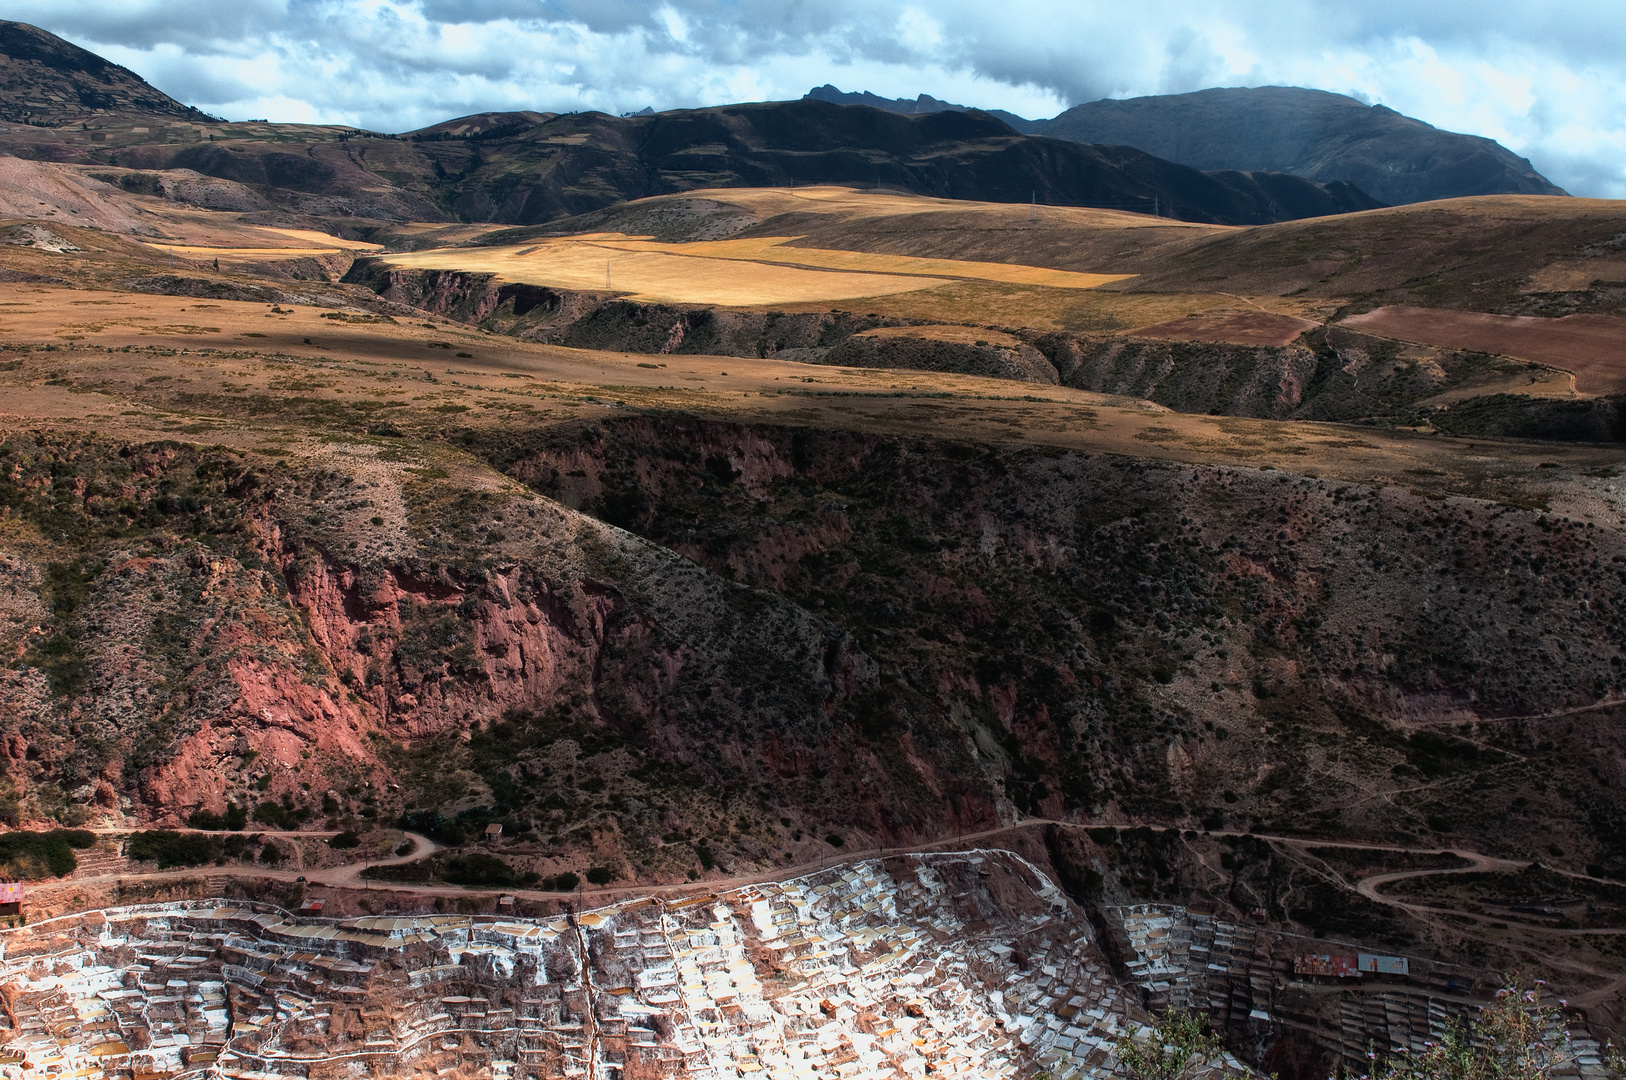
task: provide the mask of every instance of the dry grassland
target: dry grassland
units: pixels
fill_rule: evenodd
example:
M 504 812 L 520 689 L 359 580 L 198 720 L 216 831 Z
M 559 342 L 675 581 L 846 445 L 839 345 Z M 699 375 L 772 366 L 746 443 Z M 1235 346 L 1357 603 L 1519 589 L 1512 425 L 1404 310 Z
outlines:
M 958 325 L 920 325 L 916 326 L 881 327 L 861 332 L 854 336 L 878 339 L 914 338 L 968 345 L 983 343 L 1015 348 L 1023 344 L 1018 338 L 1006 333 L 981 327 Z
M 1235 227 L 1184 223 L 1132 212 L 1083 207 L 1058 207 L 935 198 L 913 194 L 823 185 L 791 188 L 728 188 L 700 189 L 684 192 L 680 199 L 708 199 L 746 209 L 764 220 L 783 214 L 816 214 L 844 221 L 949 213 L 957 215 L 975 214 L 990 226 L 1004 227 L 1034 223 L 1050 228 L 1068 226 L 1104 230 L 1135 229 L 1176 229 L 1199 235 L 1233 231 Z M 674 198 L 667 195 L 626 204 L 629 208 Z
M 1314 321 L 1272 312 L 1252 310 L 1248 311 L 1219 311 L 1189 314 L 1179 319 L 1136 329 L 1131 336 L 1163 340 L 1215 342 L 1241 345 L 1282 346 L 1290 344 L 1303 333 L 1321 324 Z
M 1597 282 L 1626 282 L 1626 259 L 1614 258 L 1592 258 L 1588 259 L 1565 259 L 1557 260 L 1531 275 L 1525 291 L 1529 293 L 1542 292 L 1580 291 L 1590 288 Z
M 777 360 L 606 353 L 532 344 L 451 325 L 352 323 L 322 318 L 319 308 L 274 312 L 265 305 L 22 286 L 0 308 L 0 428 L 65 425 L 122 438 L 172 437 L 255 449 L 318 439 L 407 445 L 382 430 L 427 436 L 467 426 L 523 429 L 571 418 L 645 409 L 716 418 L 1098 452 L 1198 463 L 1262 466 L 1378 484 L 1397 483 L 1438 496 L 1471 495 L 1524 505 L 1561 504 L 1563 471 L 1539 468 L 1545 462 L 1583 470 L 1619 465 L 1620 453 L 1610 448 L 1503 445 L 1489 451 L 1470 442 L 1411 433 L 1176 414 L 1145 402 L 1051 386 L 1035 394 L 1007 381 L 927 372 L 847 369 Z
M 1007 327 L 1023 327 L 1048 331 L 1061 330 L 1083 333 L 1112 333 L 1163 322 L 1235 302 L 1232 297 L 1217 294 L 1125 293 L 1103 289 L 1091 290 L 1062 289 L 960 280 L 931 289 L 863 299 L 853 310 L 901 318 Z M 784 306 L 785 311 L 827 311 L 827 305 L 806 303 Z

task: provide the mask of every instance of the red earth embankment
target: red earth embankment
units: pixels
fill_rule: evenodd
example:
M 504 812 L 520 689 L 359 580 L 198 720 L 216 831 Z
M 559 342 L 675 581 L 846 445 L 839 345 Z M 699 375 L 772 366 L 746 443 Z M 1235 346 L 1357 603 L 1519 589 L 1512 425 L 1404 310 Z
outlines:
M 1552 318 L 1512 316 L 1394 306 L 1347 318 L 1341 325 L 1377 335 L 1432 346 L 1495 353 L 1564 369 L 1573 372 L 1577 391 L 1584 394 L 1626 393 L 1626 317 L 1589 314 Z

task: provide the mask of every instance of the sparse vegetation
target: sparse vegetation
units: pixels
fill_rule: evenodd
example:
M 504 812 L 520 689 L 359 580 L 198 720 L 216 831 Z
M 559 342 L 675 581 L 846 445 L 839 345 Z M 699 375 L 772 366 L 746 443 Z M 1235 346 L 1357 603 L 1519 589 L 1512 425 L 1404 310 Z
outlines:
M 1376 1059 L 1371 1075 L 1376 1080 L 1543 1080 L 1573 1067 L 1577 1055 L 1570 1042 L 1561 1011 L 1543 991 L 1543 985 L 1517 982 L 1498 991 L 1494 1000 L 1471 1023 L 1455 1017 L 1448 1023 L 1443 1039 L 1428 1044 L 1421 1053 L 1370 1055 Z
M 1125 1037 L 1117 1043 L 1117 1055 L 1133 1080 L 1187 1080 L 1210 1072 L 1224 1063 L 1225 1051 L 1222 1041 L 1210 1031 L 1205 1020 L 1194 1014 L 1183 1012 L 1170 1012 L 1158 1018 L 1142 1038 Z M 1231 1071 L 1221 1068 L 1222 1074 Z

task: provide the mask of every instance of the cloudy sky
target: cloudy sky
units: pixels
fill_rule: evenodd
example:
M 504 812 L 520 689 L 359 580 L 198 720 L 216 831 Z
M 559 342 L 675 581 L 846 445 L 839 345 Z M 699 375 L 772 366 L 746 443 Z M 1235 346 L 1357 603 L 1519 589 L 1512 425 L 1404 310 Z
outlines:
M 128 66 L 172 96 L 227 118 L 333 122 L 399 132 L 476 111 L 515 109 L 632 111 L 799 97 L 816 84 L 911 98 L 922 91 L 943 99 L 1043 118 L 1082 101 L 1225 86 L 1298 85 L 1349 93 L 1445 128 L 1489 136 L 1530 158 L 1540 171 L 1575 194 L 1626 198 L 1626 5 L 1615 0 L 1293 0 L 931 0 L 665 0 L 49 0 L 9 0 L 3 16 L 35 23 Z

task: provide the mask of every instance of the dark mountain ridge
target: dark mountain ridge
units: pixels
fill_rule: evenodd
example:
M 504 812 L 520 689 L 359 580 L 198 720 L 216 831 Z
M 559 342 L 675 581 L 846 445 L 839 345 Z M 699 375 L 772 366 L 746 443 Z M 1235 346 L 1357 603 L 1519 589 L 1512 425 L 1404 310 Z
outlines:
M 1491 139 L 1441 130 L 1378 104 L 1371 107 L 1344 95 L 1294 87 L 1210 89 L 1188 94 L 1097 101 L 1072 108 L 1042 125 L 1044 135 L 1090 143 L 1120 143 L 1200 169 L 1249 169 L 1285 172 L 1322 182 L 1345 180 L 1385 203 L 1398 204 L 1480 194 L 1566 194 L 1518 156 Z
M 461 117 L 398 137 L 332 126 L 211 122 L 99 58 L 33 27 L 6 23 L 4 40 L 20 43 L 8 67 L 55 72 L 57 112 L 28 112 L 31 126 L 0 129 L 0 152 L 54 161 L 152 171 L 183 169 L 248 186 L 257 197 L 283 210 L 322 216 L 540 224 L 633 199 L 705 188 L 831 184 L 888 189 L 946 198 L 1124 209 L 1207 223 L 1254 224 L 1373 208 L 1379 204 L 1351 186 L 1234 170 L 1209 174 L 1126 147 L 1098 147 L 1019 134 L 990 113 L 945 109 L 911 116 L 875 109 L 851 109 L 815 100 L 737 105 L 636 116 L 503 112 Z M 8 109 L 25 112 L 45 97 L 21 82 L 4 97 Z M 91 100 L 116 83 L 115 108 L 86 112 L 72 101 Z
M 918 115 L 946 111 L 964 112 L 981 111 L 1000 119 L 1017 132 L 1025 134 L 1037 134 L 1047 121 L 1041 120 L 1030 120 L 1002 109 L 983 109 L 947 102 L 923 93 L 914 99 L 887 99 L 869 92 L 844 92 L 830 83 L 810 90 L 803 100 L 817 100 L 840 105 L 861 105 L 909 115 Z
M 1567 194 L 1536 171 L 1530 163 L 1489 138 L 1444 131 L 1381 105 L 1370 106 L 1345 95 L 1298 87 L 1214 88 L 1186 94 L 1103 100 L 1078 105 L 1050 119 L 1028 120 L 1000 110 L 990 111 L 1019 132 L 1091 144 L 1122 145 L 1205 171 L 1229 170 L 1285 173 L 1324 183 L 1346 181 L 1386 205 L 1486 194 Z M 808 98 L 844 105 L 863 105 L 911 115 L 969 109 L 922 94 L 918 99 L 886 99 L 867 92 L 849 93 L 828 85 L 809 91 Z

